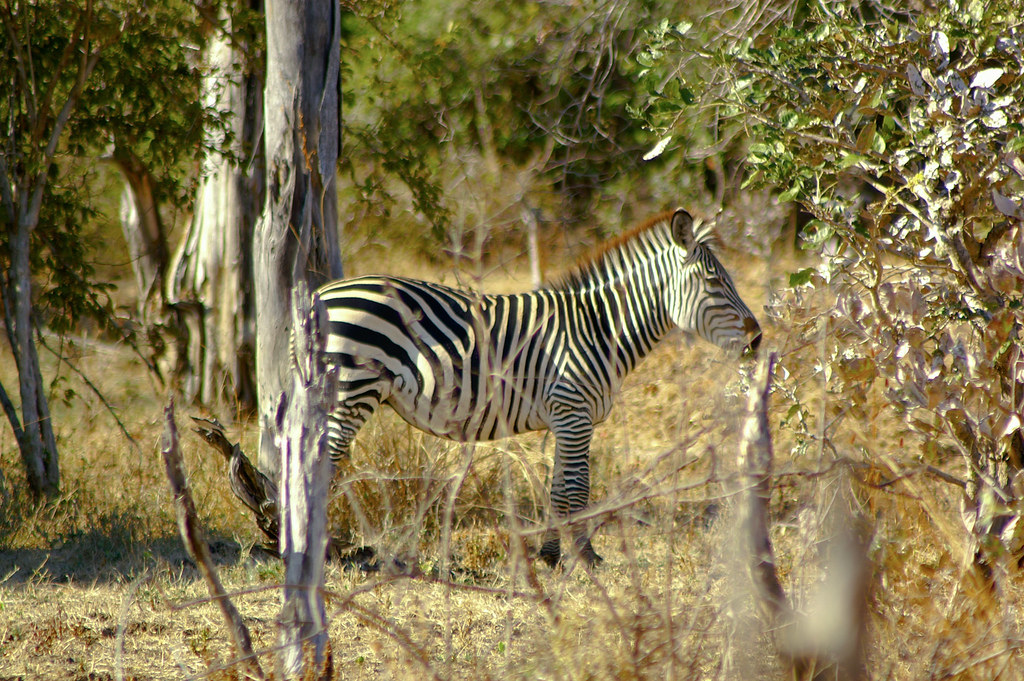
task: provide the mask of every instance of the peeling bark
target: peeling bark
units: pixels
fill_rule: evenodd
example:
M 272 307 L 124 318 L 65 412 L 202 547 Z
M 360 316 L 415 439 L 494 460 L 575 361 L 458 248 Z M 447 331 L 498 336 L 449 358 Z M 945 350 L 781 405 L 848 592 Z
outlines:
M 255 299 L 253 283 L 253 233 L 264 199 L 263 148 L 258 142 L 262 132 L 263 100 L 260 78 L 243 64 L 243 57 L 224 31 L 211 36 L 207 56 L 209 71 L 204 81 L 204 103 L 209 107 L 234 113 L 229 132 L 234 143 L 228 155 L 211 151 L 204 161 L 191 224 L 171 266 L 167 296 L 185 330 L 175 375 L 187 400 L 214 406 L 223 400 L 243 411 L 256 411 L 255 366 Z M 207 144 L 211 149 L 223 147 L 225 132 L 208 132 Z M 230 33 L 230 17 L 222 18 Z M 259 9 L 262 3 L 256 0 L 252 9 Z
M 290 292 L 297 281 L 306 279 L 311 289 L 342 274 L 337 228 L 336 168 L 340 141 L 340 7 L 335 3 L 316 3 L 309 0 L 270 0 L 266 7 L 267 37 L 267 76 L 265 96 L 265 131 L 267 196 L 263 213 L 256 228 L 254 247 L 254 273 L 257 321 L 256 359 L 260 430 L 259 467 L 273 479 L 280 467 L 280 453 L 273 441 L 278 396 L 291 386 L 286 329 L 290 318 Z
M 292 330 L 294 347 L 291 389 L 280 396 L 276 422 L 276 443 L 282 453 L 282 471 L 279 485 L 281 517 L 281 552 L 285 565 L 285 581 L 282 609 L 279 619 L 283 669 L 286 677 L 301 676 L 306 645 L 312 647 L 312 661 L 319 673 L 329 663 L 326 608 L 323 596 L 325 563 L 328 544 L 327 519 L 328 489 L 332 475 L 327 443 L 327 417 L 337 400 L 337 373 L 328 370 L 324 358 L 326 343 L 326 311 L 318 299 L 311 308 L 309 294 L 304 282 L 299 281 L 293 292 Z

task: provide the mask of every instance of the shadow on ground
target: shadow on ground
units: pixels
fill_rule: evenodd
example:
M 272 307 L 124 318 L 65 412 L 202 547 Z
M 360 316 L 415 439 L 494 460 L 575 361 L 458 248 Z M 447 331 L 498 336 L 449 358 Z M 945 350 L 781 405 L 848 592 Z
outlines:
M 169 536 L 140 542 L 124 543 L 101 531 L 96 530 L 81 533 L 50 548 L 0 550 L 0 587 L 12 587 L 30 583 L 63 584 L 73 582 L 122 582 L 131 580 L 144 571 L 156 566 L 182 572 L 183 576 L 199 578 L 198 570 L 186 553 L 179 537 Z M 214 562 L 219 566 L 237 565 L 244 552 L 253 560 L 277 560 L 257 547 L 244 547 L 232 538 L 213 537 L 208 540 Z

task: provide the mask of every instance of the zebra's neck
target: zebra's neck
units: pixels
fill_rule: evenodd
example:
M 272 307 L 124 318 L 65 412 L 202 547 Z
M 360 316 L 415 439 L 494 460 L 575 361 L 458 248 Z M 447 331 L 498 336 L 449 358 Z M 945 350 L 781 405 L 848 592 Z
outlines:
M 672 274 L 671 240 L 665 223 L 659 222 L 621 242 L 566 277 L 557 288 L 577 301 L 581 320 L 591 330 L 595 351 L 612 360 L 615 372 L 620 379 L 634 367 L 673 326 L 665 305 L 663 292 Z

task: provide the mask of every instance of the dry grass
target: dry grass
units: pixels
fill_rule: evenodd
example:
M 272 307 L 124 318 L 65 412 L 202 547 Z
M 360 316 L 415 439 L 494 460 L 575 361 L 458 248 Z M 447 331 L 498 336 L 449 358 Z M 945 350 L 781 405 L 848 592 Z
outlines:
M 523 555 L 537 545 L 553 443 L 541 434 L 467 448 L 423 436 L 389 415 L 374 419 L 360 438 L 332 510 L 334 527 L 386 555 L 382 572 L 369 574 L 332 565 L 327 575 L 333 664 L 338 679 L 676 679 L 769 678 L 778 672 L 768 641 L 759 631 L 734 546 L 735 524 L 731 496 L 743 380 L 736 366 L 711 349 L 672 337 L 630 379 L 610 420 L 599 428 L 594 443 L 595 548 L 606 558 L 600 568 L 551 571 Z M 62 449 L 65 494 L 56 504 L 38 509 L 21 493 L 20 464 L 10 429 L 0 429 L 0 466 L 7 477 L 0 521 L 0 679 L 234 678 L 224 625 L 179 542 L 157 448 L 165 395 L 124 348 L 83 342 L 77 362 L 114 404 L 138 447 L 127 444 L 109 415 L 94 398 L 53 405 Z M 813 447 L 799 449 L 789 428 L 776 432 L 778 481 L 773 499 L 774 538 L 782 580 L 798 608 L 812 611 L 829 527 L 822 509 L 850 503 L 873 525 L 867 661 L 872 679 L 1024 679 L 1018 647 L 1024 622 L 1024 594 L 1017 575 L 1001 576 L 996 592 L 978 590 L 969 568 L 955 487 L 916 474 L 882 488 L 871 487 L 916 458 L 882 401 L 870 395 L 857 419 L 848 419 L 841 437 L 870 468 L 852 477 L 830 472 L 828 458 Z M 221 461 L 195 437 L 185 434 L 182 445 L 196 498 L 226 585 L 246 620 L 258 651 L 275 645 L 282 566 L 253 548 L 257 530 L 227 492 Z M 767 342 L 781 348 L 795 384 L 812 411 L 833 409 L 812 373 L 814 347 L 788 348 L 786 328 L 769 328 Z M 762 262 L 736 273 L 754 310 L 766 300 L 765 278 L 781 277 L 792 268 Z M 253 452 L 253 427 L 239 423 L 235 435 Z M 771 424 L 779 426 L 789 405 L 777 398 Z M 0 378 L 11 386 L 12 362 L 3 357 Z M 416 569 L 395 571 L 392 557 Z

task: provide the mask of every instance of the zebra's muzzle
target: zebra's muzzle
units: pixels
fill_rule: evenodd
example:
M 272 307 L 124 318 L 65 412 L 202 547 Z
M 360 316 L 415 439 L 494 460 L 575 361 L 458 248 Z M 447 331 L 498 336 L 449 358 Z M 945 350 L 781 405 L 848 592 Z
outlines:
M 744 320 L 744 329 L 747 335 L 750 340 L 743 350 L 742 355 L 745 358 L 756 356 L 758 350 L 762 339 L 762 332 L 759 325 L 753 317 L 749 317 Z
M 748 358 L 754 357 L 757 355 L 762 338 L 762 335 L 759 331 L 744 348 L 742 352 L 742 358 Z

